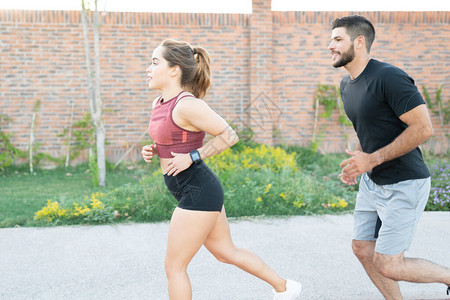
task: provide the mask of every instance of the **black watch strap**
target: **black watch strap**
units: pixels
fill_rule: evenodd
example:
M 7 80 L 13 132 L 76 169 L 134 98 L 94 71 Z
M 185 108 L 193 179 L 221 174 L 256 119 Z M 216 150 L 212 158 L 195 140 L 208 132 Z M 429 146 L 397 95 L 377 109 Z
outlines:
M 199 164 L 202 160 L 200 154 L 198 150 L 194 150 L 190 152 L 190 156 L 194 164 Z

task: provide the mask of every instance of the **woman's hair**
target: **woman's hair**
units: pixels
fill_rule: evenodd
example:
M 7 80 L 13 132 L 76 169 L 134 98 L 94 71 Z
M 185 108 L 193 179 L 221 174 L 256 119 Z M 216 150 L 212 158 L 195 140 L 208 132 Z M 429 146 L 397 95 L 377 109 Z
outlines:
M 200 47 L 192 48 L 189 44 L 185 42 L 168 39 L 162 42 L 161 46 L 164 47 L 163 56 L 165 60 L 167 60 L 170 67 L 179 66 L 181 70 L 181 86 L 185 89 L 190 92 L 196 97 L 202 99 L 205 97 L 207 90 L 211 87 L 210 70 L 210 60 L 208 52 L 204 49 Z

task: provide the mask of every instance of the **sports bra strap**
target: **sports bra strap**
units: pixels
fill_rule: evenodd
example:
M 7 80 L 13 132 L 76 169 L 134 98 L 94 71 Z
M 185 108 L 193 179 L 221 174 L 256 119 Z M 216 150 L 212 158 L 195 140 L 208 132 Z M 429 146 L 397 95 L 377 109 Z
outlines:
M 187 97 L 196 98 L 195 96 L 188 92 L 185 92 L 189 94 L 184 95 L 183 96 L 178 98 L 175 102 L 175 105 L 182 99 Z

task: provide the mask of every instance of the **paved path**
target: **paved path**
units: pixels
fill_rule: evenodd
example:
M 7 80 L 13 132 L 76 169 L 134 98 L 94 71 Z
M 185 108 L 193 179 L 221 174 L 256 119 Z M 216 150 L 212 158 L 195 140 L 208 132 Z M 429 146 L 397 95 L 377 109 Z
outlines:
M 106 226 L 95 226 L 43 228 L 22 228 L 0 229 L 0 299 L 167 299 L 166 284 L 163 264 L 169 223 Z M 281 275 L 301 281 L 305 287 L 301 299 L 383 299 L 370 282 L 351 250 L 352 215 L 335 216 L 302 216 L 286 218 L 264 218 L 232 220 L 230 225 L 235 244 L 254 251 Z M 192 262 L 188 270 L 192 283 L 194 300 L 257 300 L 272 299 L 271 286 L 232 266 L 219 263 L 203 247 Z M 424 213 L 408 256 L 419 256 L 450 267 L 450 212 Z M 439 284 L 420 284 L 400 283 L 405 299 L 446 299 L 445 288 Z

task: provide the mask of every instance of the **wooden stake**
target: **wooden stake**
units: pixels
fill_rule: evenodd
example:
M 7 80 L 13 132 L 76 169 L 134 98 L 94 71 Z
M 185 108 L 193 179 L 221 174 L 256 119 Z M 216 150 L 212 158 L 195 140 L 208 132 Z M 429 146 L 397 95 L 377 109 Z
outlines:
M 34 137 L 35 125 L 36 115 L 40 107 L 40 100 L 37 100 L 34 105 L 32 119 L 30 132 L 29 149 L 29 161 L 30 173 L 33 173 L 33 153 Z
M 65 165 L 66 169 L 68 167 L 70 158 L 70 151 L 72 132 L 73 121 L 74 109 L 74 102 L 73 100 L 72 104 L 70 121 L 69 130 L 68 142 L 67 147 L 67 151 Z
M 29 161 L 30 173 L 33 173 L 33 150 L 34 138 L 35 122 L 36 114 L 37 113 L 33 112 L 31 126 L 29 144 Z

